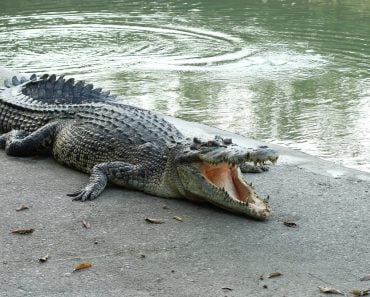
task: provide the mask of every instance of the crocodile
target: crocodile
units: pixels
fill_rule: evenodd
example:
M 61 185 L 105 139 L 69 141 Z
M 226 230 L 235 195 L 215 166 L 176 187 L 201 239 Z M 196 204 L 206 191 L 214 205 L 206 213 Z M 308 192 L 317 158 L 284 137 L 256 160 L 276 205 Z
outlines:
M 170 198 L 185 198 L 192 201 L 207 202 L 234 213 L 261 220 L 267 219 L 271 214 L 267 198 L 263 198 L 257 194 L 252 184 L 245 181 L 241 170 L 246 171 L 264 164 L 269 161 L 274 164 L 278 158 L 277 152 L 269 147 L 247 148 L 236 145 L 229 139 L 216 135 L 213 139 L 207 140 L 186 138 L 175 126 L 167 121 L 161 114 L 124 103 L 121 99 L 90 84 L 61 76 L 45 74 L 39 77 L 34 74 L 28 78 L 15 76 L 5 81 L 0 91 L 0 147 L 10 156 L 30 156 L 42 154 L 50 154 L 57 162 L 90 175 L 87 185 L 72 193 L 66 194 L 74 200 L 92 200 L 99 196 L 108 184 L 122 186 L 128 189 L 141 191 L 151 195 Z M 251 162 L 252 166 L 245 166 L 246 162 Z

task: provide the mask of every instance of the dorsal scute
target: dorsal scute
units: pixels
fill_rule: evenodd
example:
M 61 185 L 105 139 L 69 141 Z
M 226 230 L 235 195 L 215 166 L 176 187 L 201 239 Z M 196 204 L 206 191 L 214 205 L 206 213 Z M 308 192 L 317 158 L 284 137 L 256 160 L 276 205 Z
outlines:
M 58 76 L 54 74 L 51 75 L 45 74 L 38 78 L 34 73 L 25 83 L 16 77 L 12 77 L 12 81 L 6 81 L 5 86 L 12 88 L 19 87 L 16 92 L 11 92 L 18 97 L 16 101 L 25 97 L 30 97 L 34 103 L 54 105 L 71 104 L 80 104 L 100 102 L 107 103 L 117 101 L 117 96 L 110 95 L 110 92 L 105 92 L 100 88 L 96 88 L 91 84 L 87 84 L 83 81 L 77 81 L 73 78 L 65 79 L 64 75 Z

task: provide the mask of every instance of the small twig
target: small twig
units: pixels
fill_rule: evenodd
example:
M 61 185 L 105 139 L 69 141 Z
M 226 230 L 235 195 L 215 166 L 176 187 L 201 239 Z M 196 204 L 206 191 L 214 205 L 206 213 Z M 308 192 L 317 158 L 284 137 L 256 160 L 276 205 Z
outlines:
M 326 284 L 328 284 L 332 286 L 333 286 L 335 285 L 331 283 L 324 280 L 319 277 L 314 275 L 315 274 L 309 273 L 307 273 L 307 274 L 316 279 L 321 281 L 322 282 Z

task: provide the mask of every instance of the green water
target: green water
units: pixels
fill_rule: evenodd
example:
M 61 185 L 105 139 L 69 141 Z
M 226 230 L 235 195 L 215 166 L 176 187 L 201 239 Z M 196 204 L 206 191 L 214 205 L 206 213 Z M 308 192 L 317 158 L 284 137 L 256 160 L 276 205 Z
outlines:
M 41 0 L 2 0 L 0 12 L 0 65 L 27 72 L 50 73 L 62 73 L 91 81 L 122 96 L 129 103 L 152 109 L 187 120 L 201 122 L 251 137 L 291 147 L 347 166 L 370 171 L 370 1 L 343 0 L 331 1 L 230 0 L 226 1 L 108 1 L 60 1 L 56 4 Z

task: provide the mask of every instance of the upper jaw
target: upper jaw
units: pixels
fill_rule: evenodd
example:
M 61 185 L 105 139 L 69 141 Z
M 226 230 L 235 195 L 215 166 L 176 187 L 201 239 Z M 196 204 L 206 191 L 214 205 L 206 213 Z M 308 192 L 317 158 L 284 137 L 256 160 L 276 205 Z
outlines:
M 182 163 L 202 161 L 213 164 L 218 164 L 224 162 L 234 165 L 238 165 L 247 162 L 251 162 L 255 164 L 263 164 L 268 161 L 275 165 L 279 157 L 277 151 L 266 146 L 261 146 L 255 149 L 251 148 L 246 148 L 233 144 L 231 139 L 224 139 L 216 135 L 214 140 L 206 141 L 203 142 L 196 138 L 194 138 L 192 142 L 181 149 L 178 154 L 176 160 L 178 163 Z

